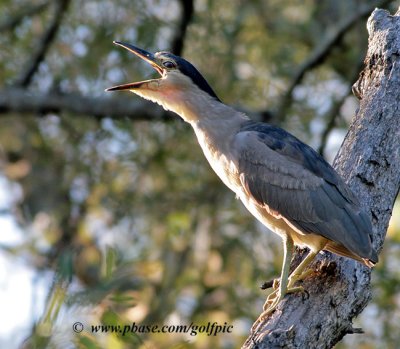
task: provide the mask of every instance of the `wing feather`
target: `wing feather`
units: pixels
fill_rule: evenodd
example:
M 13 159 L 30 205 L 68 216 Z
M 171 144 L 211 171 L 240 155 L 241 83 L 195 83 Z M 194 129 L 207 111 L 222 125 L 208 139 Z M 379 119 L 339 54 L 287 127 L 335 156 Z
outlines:
M 341 178 L 327 162 L 311 148 L 280 128 L 265 124 L 250 121 L 236 134 L 233 145 L 237 156 L 241 182 L 247 192 L 256 203 L 261 206 L 267 206 L 269 210 L 282 216 L 303 232 L 317 234 L 342 245 L 355 254 L 361 257 L 377 262 L 377 255 L 371 246 L 371 225 L 367 215 L 361 211 L 357 199 Z

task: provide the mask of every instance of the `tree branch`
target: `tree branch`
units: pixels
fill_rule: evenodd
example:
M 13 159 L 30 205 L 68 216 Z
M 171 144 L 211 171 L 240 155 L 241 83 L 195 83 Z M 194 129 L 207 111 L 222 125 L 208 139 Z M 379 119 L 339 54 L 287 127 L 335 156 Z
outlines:
M 179 0 L 182 9 L 181 18 L 178 29 L 176 32 L 174 37 L 172 41 L 171 50 L 173 53 L 179 56 L 182 54 L 185 36 L 186 36 L 187 29 L 193 17 L 194 11 L 194 7 L 193 0 Z
M 336 121 L 338 117 L 340 112 L 340 108 L 341 108 L 345 100 L 349 95 L 351 91 L 350 87 L 343 96 L 337 100 L 334 100 L 332 105 L 326 115 L 327 121 L 326 126 L 321 135 L 321 139 L 320 144 L 318 148 L 318 153 L 324 156 L 325 149 L 327 144 L 327 142 L 329 135 L 336 125 Z
M 299 85 L 308 71 L 323 63 L 333 49 L 342 39 L 349 29 L 361 19 L 367 16 L 378 6 L 383 6 L 390 2 L 390 0 L 383 0 L 360 6 L 360 7 L 358 12 L 354 13 L 346 18 L 336 26 L 334 30 L 327 32 L 324 38 L 318 46 L 314 49 L 306 60 L 300 65 L 295 73 L 291 82 L 285 93 L 280 100 L 280 102 L 276 112 L 276 118 L 280 124 L 285 120 L 287 110 L 291 104 L 292 96 L 294 90 L 297 85 Z
M 0 32 L 5 31 L 11 31 L 21 23 L 26 17 L 30 17 L 39 13 L 45 9 L 49 4 L 49 0 L 48 2 L 47 0 L 42 2 L 41 3 L 30 6 L 25 6 L 17 13 L 13 16 L 11 17 L 7 17 L 4 21 L 0 23 Z
M 134 98 L 114 97 L 87 97 L 77 94 L 71 93 L 67 94 L 30 92 L 22 88 L 10 88 L 0 91 L 0 114 L 4 114 L 12 112 L 22 114 L 35 114 L 44 115 L 50 113 L 55 113 L 68 112 L 100 118 L 107 117 L 118 119 L 128 118 L 135 121 L 142 120 L 160 120 L 169 119 L 172 114 L 165 112 L 160 108 L 149 108 L 150 102 Z
M 345 94 L 338 100 L 333 102 L 333 105 L 327 113 L 327 123 L 325 128 L 321 136 L 320 146 L 318 147 L 318 151 L 322 156 L 324 153 L 329 134 L 334 128 L 336 124 L 337 116 L 338 118 L 340 110 L 346 98 L 351 94 L 352 88 L 349 86 Z M 352 76 L 348 81 L 354 81 L 357 79 L 359 72 L 363 67 L 363 61 L 360 56 L 359 62 L 357 65 L 352 74 Z
M 160 107 L 157 108 L 149 107 L 152 103 L 145 100 L 132 97 L 126 97 L 104 96 L 95 98 L 81 95 L 77 93 L 48 93 L 32 92 L 23 88 L 13 87 L 9 87 L 0 91 L 0 115 L 8 113 L 28 114 L 35 115 L 33 114 L 45 115 L 49 113 L 59 113 L 66 112 L 75 113 L 87 117 L 94 117 L 98 119 L 106 117 L 117 119 L 127 118 L 133 121 L 166 121 L 176 119 L 176 115 L 170 112 L 166 112 Z M 248 115 L 255 120 L 264 121 L 267 119 L 271 122 L 271 118 L 263 112 L 253 111 L 238 106 L 237 108 Z
M 61 23 L 62 18 L 68 7 L 70 0 L 58 0 L 55 4 L 54 17 L 51 23 L 45 32 L 37 46 L 36 51 L 30 56 L 26 67 L 17 79 L 14 85 L 18 86 L 25 87 L 29 85 L 32 79 L 40 64 L 45 58 L 47 52 L 57 33 Z
M 333 165 L 350 186 L 372 218 L 374 237 L 373 245 L 380 251 L 382 247 L 394 202 L 400 187 L 400 129 L 392 126 L 398 124 L 400 105 L 400 27 L 400 8 L 395 17 L 383 10 L 375 10 L 369 19 L 368 24 L 370 38 L 365 68 L 356 84 L 361 97 L 360 106 L 342 146 Z M 352 319 L 364 309 L 371 297 L 370 284 L 370 270 L 358 262 L 327 253 L 328 257 L 319 257 L 312 267 L 316 272 L 302 283 L 310 295 L 306 300 L 299 294 L 288 295 L 279 305 L 277 310 L 267 319 L 260 323 L 250 335 L 242 348 L 331 348 L 347 334 L 355 332 L 352 326 Z M 331 263 L 334 267 L 329 273 L 321 269 L 322 261 Z

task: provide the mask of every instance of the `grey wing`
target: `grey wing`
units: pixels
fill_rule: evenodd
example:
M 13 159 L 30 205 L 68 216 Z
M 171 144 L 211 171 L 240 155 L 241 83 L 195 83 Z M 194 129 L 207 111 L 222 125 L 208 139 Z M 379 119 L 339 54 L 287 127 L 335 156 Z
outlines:
M 234 143 L 242 185 L 258 205 L 267 205 L 269 209 L 277 212 L 297 228 L 304 233 L 315 233 L 344 246 L 349 250 L 362 258 L 370 259 L 376 263 L 377 259 L 376 252 L 372 249 L 370 235 L 372 230 L 370 222 L 365 213 L 360 210 L 357 200 L 344 182 L 328 163 L 313 150 L 293 136 L 281 129 L 269 127 L 255 130 L 243 130 L 236 135 Z

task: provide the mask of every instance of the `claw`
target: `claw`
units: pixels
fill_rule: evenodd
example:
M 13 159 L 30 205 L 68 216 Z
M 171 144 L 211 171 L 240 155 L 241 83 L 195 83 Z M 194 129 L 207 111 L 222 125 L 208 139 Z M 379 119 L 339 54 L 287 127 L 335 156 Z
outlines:
M 276 290 L 272 292 L 267 298 L 264 304 L 263 309 L 264 311 L 268 309 L 272 303 L 273 303 L 277 296 L 278 290 Z

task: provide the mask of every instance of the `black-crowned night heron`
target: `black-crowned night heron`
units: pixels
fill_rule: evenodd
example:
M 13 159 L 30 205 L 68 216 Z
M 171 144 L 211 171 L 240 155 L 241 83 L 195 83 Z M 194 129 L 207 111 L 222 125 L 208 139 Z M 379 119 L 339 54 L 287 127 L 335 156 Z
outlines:
M 194 66 L 182 58 L 167 52 L 150 53 L 126 43 L 114 42 L 148 62 L 160 74 L 161 78 L 125 84 L 109 88 L 107 91 L 128 90 L 144 98 L 160 104 L 165 109 L 175 112 L 193 127 L 199 143 L 210 165 L 225 185 L 230 188 L 257 219 L 270 229 L 282 237 L 284 244 L 284 258 L 279 285 L 266 301 L 262 317 L 272 313 L 285 294 L 303 289 L 295 286 L 295 282 L 302 279 L 310 273 L 304 270 L 321 250 L 327 250 L 353 259 L 371 267 L 378 261 L 377 253 L 371 245 L 372 228 L 369 218 L 361 209 L 358 200 L 334 169 L 314 150 L 283 129 L 259 122 L 252 121 L 244 114 L 222 103 L 213 90 Z M 303 247 L 307 246 L 311 251 L 289 276 L 289 270 L 294 244 Z

